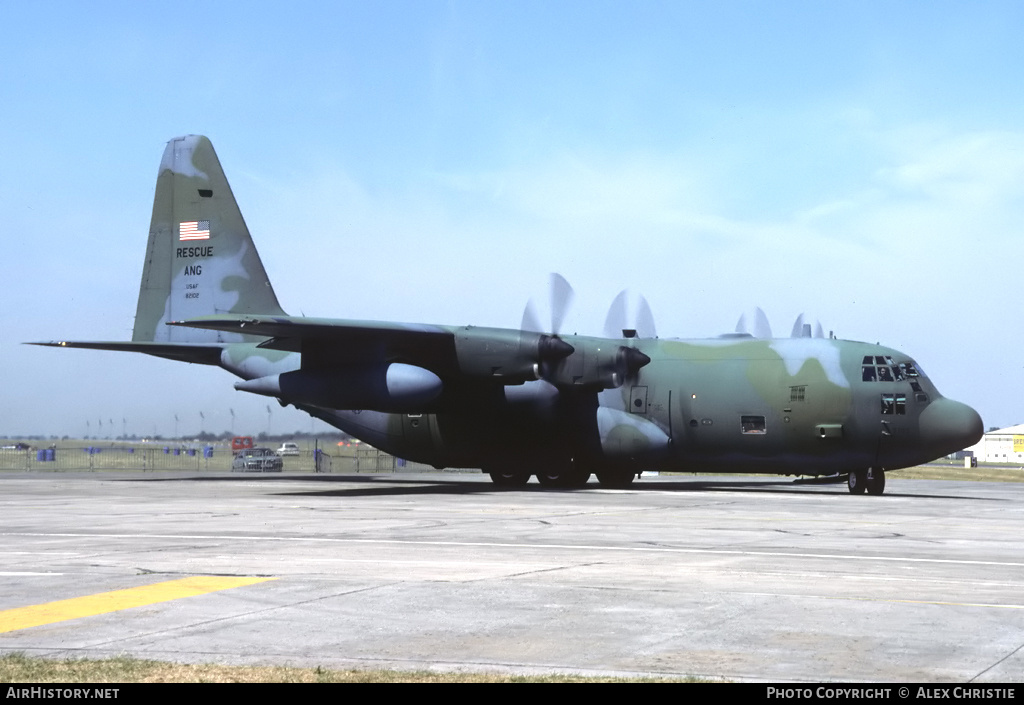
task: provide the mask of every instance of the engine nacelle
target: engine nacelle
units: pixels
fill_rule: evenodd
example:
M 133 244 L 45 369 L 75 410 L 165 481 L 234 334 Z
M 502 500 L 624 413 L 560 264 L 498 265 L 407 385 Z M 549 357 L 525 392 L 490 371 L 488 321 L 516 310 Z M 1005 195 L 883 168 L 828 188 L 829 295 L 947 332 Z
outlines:
M 443 392 L 443 383 L 437 375 L 427 369 L 402 363 L 391 363 L 386 365 L 356 366 L 329 372 L 315 372 L 299 370 L 234 383 L 237 390 L 275 397 L 287 402 L 299 402 L 332 409 L 410 413 L 420 411 Z
M 557 336 L 532 332 L 470 327 L 466 326 L 455 331 L 455 348 L 459 369 L 462 374 L 499 380 L 506 384 L 517 384 L 527 381 L 540 379 L 546 366 L 557 362 L 574 353 L 574 348 Z
M 622 386 L 626 380 L 651 361 L 650 357 L 634 347 L 622 345 L 610 345 L 603 341 L 599 341 L 598 345 L 577 345 L 573 353 L 550 367 L 544 378 L 558 386 L 588 387 L 602 389 L 613 389 Z

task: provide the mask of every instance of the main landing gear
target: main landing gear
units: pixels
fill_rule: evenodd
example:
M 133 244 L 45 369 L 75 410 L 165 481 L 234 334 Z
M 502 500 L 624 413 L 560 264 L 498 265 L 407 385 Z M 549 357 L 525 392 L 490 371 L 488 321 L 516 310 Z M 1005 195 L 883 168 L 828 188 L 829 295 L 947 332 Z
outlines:
M 885 487 L 885 473 L 883 468 L 869 468 L 864 470 L 851 471 L 848 476 L 848 489 L 851 494 L 862 494 L 866 491 L 869 495 L 879 495 L 883 494 Z
M 536 476 L 540 484 L 545 487 L 569 489 L 582 488 L 589 480 L 591 473 L 577 468 L 574 463 L 544 468 L 537 471 Z
M 591 473 L 571 463 L 546 465 L 537 470 L 535 474 L 539 483 L 545 488 L 566 489 L 576 489 L 584 487 L 591 477 Z M 503 487 L 521 487 L 526 485 L 531 477 L 531 473 L 508 467 L 492 467 L 485 469 L 494 484 Z M 596 473 L 600 486 L 604 488 L 625 488 L 631 485 L 636 476 L 636 472 L 623 470 L 603 470 Z
M 520 487 L 526 485 L 530 478 L 530 474 L 521 472 L 509 471 L 491 471 L 489 474 L 493 483 L 498 486 L 513 487 Z
M 621 489 L 629 487 L 633 482 L 636 477 L 636 472 L 629 470 L 608 470 L 595 473 L 602 488 L 610 488 Z

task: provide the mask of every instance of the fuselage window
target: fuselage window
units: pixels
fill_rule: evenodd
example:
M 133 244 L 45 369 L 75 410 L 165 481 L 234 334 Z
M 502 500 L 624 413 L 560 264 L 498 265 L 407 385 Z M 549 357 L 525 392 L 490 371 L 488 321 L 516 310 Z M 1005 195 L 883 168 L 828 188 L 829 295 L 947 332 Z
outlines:
M 906 415 L 906 394 L 881 394 L 881 413 L 884 415 Z
M 744 434 L 766 434 L 766 429 L 765 416 L 745 415 L 741 417 L 741 432 Z

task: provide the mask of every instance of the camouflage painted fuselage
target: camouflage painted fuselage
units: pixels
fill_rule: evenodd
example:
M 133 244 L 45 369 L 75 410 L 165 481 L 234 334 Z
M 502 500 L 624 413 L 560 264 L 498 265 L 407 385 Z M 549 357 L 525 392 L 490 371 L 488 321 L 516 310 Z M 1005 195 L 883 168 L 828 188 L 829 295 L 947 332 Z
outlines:
M 602 389 L 553 384 L 542 379 L 509 386 L 458 373 L 441 377 L 445 390 L 427 405 L 407 413 L 335 409 L 284 399 L 345 431 L 395 455 L 440 467 L 522 468 L 523 472 L 573 461 L 590 468 L 806 474 L 830 474 L 871 467 L 897 468 L 923 463 L 970 445 L 980 433 L 981 420 L 968 406 L 943 398 L 913 360 L 896 350 L 860 342 L 814 338 L 760 340 L 732 337 L 708 340 L 634 340 L 629 342 L 652 360 L 618 388 Z M 246 344 L 225 349 L 220 365 L 245 378 L 255 378 L 299 367 L 299 355 L 271 355 Z M 578 354 L 585 372 L 586 358 L 599 359 L 601 349 L 621 345 L 622 341 L 564 335 L 576 351 L 561 364 L 572 367 Z M 489 329 L 472 329 L 487 338 Z

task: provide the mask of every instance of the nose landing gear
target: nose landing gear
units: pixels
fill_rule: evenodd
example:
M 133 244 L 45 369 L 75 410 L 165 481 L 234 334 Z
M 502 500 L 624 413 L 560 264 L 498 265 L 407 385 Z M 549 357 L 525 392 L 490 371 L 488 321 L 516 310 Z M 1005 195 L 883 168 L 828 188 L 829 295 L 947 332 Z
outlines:
M 851 471 L 848 475 L 848 489 L 851 494 L 862 494 L 866 491 L 870 495 L 879 495 L 883 494 L 885 487 L 885 473 L 883 468 L 874 467 L 863 470 Z

